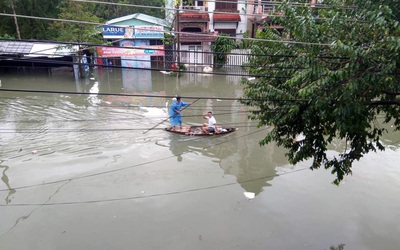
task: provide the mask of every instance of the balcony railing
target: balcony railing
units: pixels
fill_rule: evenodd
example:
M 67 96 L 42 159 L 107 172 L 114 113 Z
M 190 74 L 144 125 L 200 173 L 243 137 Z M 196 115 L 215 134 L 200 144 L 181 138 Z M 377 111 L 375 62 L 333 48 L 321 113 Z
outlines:
M 180 34 L 180 36 L 179 38 L 181 43 L 184 42 L 212 42 L 216 39 L 218 32 L 195 32 L 197 33 L 192 33 L 188 34 L 186 33 Z
M 193 12 L 204 12 L 208 11 L 208 7 L 202 6 L 182 6 L 182 10 L 184 11 L 186 10 L 190 11 L 193 10 Z

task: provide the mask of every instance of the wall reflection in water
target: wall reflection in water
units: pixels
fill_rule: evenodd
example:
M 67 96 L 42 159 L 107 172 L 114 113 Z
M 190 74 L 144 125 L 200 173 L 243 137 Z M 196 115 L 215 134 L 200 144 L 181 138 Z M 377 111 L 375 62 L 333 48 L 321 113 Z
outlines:
M 12 199 L 12 194 L 13 196 L 16 192 L 16 190 L 12 188 L 11 189 L 10 182 L 9 178 L 6 173 L 9 168 L 8 166 L 2 165 L 0 165 L 0 169 L 3 169 L 2 174 L 1 180 L 6 186 L 8 190 L 0 190 L 0 191 L 4 191 L 8 192 L 7 196 L 4 199 L 7 205 L 8 204 L 10 203 Z M 1 164 L 1 161 L 0 163 Z
M 263 188 L 270 185 L 268 182 L 272 180 L 277 174 L 276 165 L 286 165 L 287 161 L 284 156 L 284 150 L 275 146 L 272 144 L 262 147 L 257 144 L 257 140 L 261 137 L 254 135 L 247 135 L 239 130 L 232 134 L 221 136 L 211 136 L 207 137 L 197 136 L 188 136 L 172 134 L 169 135 L 169 148 L 179 162 L 185 160 L 185 153 L 194 152 L 210 158 L 220 166 L 226 174 L 235 176 L 237 181 L 246 191 L 255 193 L 256 195 L 263 191 Z

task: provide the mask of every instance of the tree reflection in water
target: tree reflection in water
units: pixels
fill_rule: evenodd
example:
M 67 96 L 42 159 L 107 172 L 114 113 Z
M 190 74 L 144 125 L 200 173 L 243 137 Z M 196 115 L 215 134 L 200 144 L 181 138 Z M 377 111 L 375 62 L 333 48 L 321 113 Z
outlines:
M 223 136 L 201 137 L 170 134 L 165 143 L 169 148 L 173 155 L 177 156 L 177 161 L 181 162 L 184 158 L 185 153 L 194 152 L 200 155 L 210 158 L 219 165 L 224 172 L 226 174 L 235 176 L 237 181 L 243 188 L 246 192 L 254 192 L 256 195 L 263 191 L 263 187 L 271 185 L 268 182 L 272 180 L 277 174 L 276 168 L 277 164 L 287 164 L 284 155 L 283 149 L 277 147 L 271 144 L 263 147 L 260 147 L 254 138 L 239 137 L 232 134 Z
M 9 167 L 4 165 L 0 165 L 0 169 L 1 168 L 5 169 L 3 170 L 1 179 L 6 186 L 7 186 L 8 190 L 8 194 L 5 199 L 7 205 L 8 204 L 12 201 L 11 196 L 16 193 L 16 190 L 12 188 L 11 187 L 10 185 L 8 175 L 7 177 L 6 172 L 9 168 Z

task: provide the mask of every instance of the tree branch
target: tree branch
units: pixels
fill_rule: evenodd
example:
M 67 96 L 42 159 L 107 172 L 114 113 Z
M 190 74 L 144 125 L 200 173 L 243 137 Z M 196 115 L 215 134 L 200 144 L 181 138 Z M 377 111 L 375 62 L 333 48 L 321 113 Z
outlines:
M 382 100 L 380 101 L 373 101 L 369 104 L 374 105 L 400 105 L 400 101 L 390 100 Z
M 383 93 L 390 95 L 396 95 L 394 96 L 400 95 L 400 92 L 393 92 L 383 91 Z

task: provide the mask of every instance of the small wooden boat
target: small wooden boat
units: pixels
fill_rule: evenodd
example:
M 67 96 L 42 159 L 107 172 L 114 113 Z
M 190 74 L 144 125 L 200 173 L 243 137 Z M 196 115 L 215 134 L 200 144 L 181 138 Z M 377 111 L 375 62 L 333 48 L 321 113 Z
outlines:
M 229 127 L 218 127 L 219 131 L 219 133 L 204 133 L 202 130 L 202 126 L 182 126 L 182 128 L 176 128 L 170 127 L 163 129 L 166 131 L 179 134 L 191 136 L 207 136 L 218 135 L 222 135 L 226 134 L 231 133 L 237 130 L 237 128 Z

